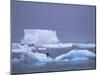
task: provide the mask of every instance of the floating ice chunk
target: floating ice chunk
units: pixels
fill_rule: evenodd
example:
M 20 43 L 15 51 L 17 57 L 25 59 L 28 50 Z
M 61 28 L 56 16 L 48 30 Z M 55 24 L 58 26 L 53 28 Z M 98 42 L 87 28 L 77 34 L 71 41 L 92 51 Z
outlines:
M 71 50 L 70 52 L 60 55 L 55 58 L 55 60 L 61 60 L 70 59 L 68 60 L 75 59 L 73 60 L 80 58 L 78 59 L 83 58 L 87 58 L 85 59 L 90 58 L 94 58 L 95 57 L 95 53 L 92 52 L 87 50 Z
M 35 59 L 37 63 L 37 61 L 40 62 L 45 62 L 43 63 L 48 62 L 53 60 L 53 59 L 46 56 L 45 54 L 39 53 L 35 52 L 37 53 L 27 52 L 22 54 L 25 56 L 25 59 L 29 59 L 30 57 L 35 63 Z
M 18 66 L 16 67 L 19 68 L 23 68 L 24 71 L 26 66 L 27 69 L 31 69 L 32 67 L 36 67 L 36 68 L 45 66 L 47 63 L 53 61 L 53 59 L 46 56 L 45 54 L 39 53 L 25 52 L 23 53 L 22 53 L 21 57 L 19 59 L 17 58 L 12 59 L 12 63 Z M 24 69 L 23 67 L 24 65 Z M 20 64 L 20 65 L 19 66 L 19 64 Z
M 91 52 L 93 51 L 85 50 L 72 50 L 66 54 L 68 55 L 66 56 L 71 57 L 77 57 L 75 56 L 84 57 L 95 57 L 95 53 Z
M 80 64 L 87 63 L 91 60 L 93 59 L 91 58 L 95 58 L 95 53 L 92 52 L 87 50 L 77 50 L 79 51 L 75 50 L 71 50 L 70 52 L 60 55 L 55 58 L 55 62 L 58 64 L 68 64 L 66 63 L 75 64 Z

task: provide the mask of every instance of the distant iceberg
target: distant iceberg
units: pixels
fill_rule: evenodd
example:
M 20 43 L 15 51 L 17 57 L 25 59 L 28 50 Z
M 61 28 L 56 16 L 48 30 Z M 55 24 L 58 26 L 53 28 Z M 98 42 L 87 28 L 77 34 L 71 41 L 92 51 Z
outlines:
M 59 41 L 57 37 L 56 31 L 51 30 L 37 29 L 24 29 L 24 37 L 21 41 L 21 43 L 26 44 L 33 44 L 35 46 L 39 46 L 40 47 L 44 44 L 55 44 L 59 42 Z

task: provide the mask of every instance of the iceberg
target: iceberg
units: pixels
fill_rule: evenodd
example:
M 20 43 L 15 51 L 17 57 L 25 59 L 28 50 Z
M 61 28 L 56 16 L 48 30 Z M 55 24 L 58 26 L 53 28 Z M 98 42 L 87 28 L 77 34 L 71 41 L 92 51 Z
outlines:
M 28 47 L 31 48 L 29 47 L 34 47 L 33 51 L 35 48 L 41 48 L 38 50 L 46 50 L 46 48 L 65 48 L 69 47 L 82 48 L 95 48 L 95 44 L 88 43 L 90 44 L 84 43 L 61 43 L 57 36 L 57 34 L 55 30 L 41 29 L 24 29 L 24 36 L 21 41 L 21 44 L 26 45 L 30 46 Z
M 24 29 L 24 37 L 21 41 L 21 43 L 26 44 L 33 44 L 35 46 L 39 46 L 40 47 L 44 44 L 55 44 L 59 42 L 59 41 L 57 37 L 56 31 L 51 30 L 39 29 Z

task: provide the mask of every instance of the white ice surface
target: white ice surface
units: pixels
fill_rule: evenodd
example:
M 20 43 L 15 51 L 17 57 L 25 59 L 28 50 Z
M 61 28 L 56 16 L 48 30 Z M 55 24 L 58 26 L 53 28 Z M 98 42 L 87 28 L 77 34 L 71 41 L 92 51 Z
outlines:
M 92 43 L 87 44 L 81 43 L 73 43 L 73 47 L 74 46 L 81 48 L 95 48 L 95 44 L 90 44 Z
M 25 67 L 26 65 L 39 67 L 45 66 L 48 62 L 52 62 L 53 60 L 53 59 L 46 56 L 45 54 L 39 53 L 25 52 L 23 53 L 22 53 L 21 57 L 19 59 L 17 58 L 12 59 L 12 63 L 17 65 L 19 63 L 24 65 Z M 26 62 L 28 63 L 25 63 Z M 20 67 L 20 66 L 19 65 L 19 67 Z
M 25 67 L 24 69 L 23 66 L 28 68 L 26 69 L 32 69 L 30 68 L 36 67 L 37 68 L 46 66 L 48 63 L 55 63 L 60 65 L 63 64 L 67 64 L 68 63 L 73 64 L 77 64 L 86 63 L 92 59 L 90 58 L 95 58 L 95 53 L 92 52 L 87 50 L 73 50 L 69 51 L 69 52 L 58 56 L 54 59 L 46 56 L 46 54 L 35 52 L 37 53 L 29 52 L 22 52 L 22 56 L 21 54 L 20 58 L 14 58 L 13 57 L 12 62 L 15 66 L 16 65 L 18 66 L 16 67 L 23 68 L 24 71 Z
M 54 44 L 43 44 L 42 47 L 49 48 L 65 48 L 72 47 L 72 44 L 70 43 L 58 43 Z
M 72 60 L 77 60 L 75 59 L 80 60 L 83 58 L 87 58 L 86 59 L 95 57 L 95 53 L 92 52 L 88 50 L 72 50 L 67 53 L 60 55 L 55 58 L 55 60 L 63 60 L 67 59 Z

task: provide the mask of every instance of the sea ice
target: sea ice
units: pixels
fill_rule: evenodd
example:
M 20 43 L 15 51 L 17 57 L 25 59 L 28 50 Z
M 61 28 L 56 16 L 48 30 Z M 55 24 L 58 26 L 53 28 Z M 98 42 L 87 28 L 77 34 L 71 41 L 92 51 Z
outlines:
M 92 52 L 88 50 L 72 50 L 67 53 L 60 55 L 55 58 L 55 60 L 63 60 L 67 59 L 72 60 L 74 59 L 75 61 L 77 59 L 78 60 L 82 58 L 87 58 L 85 59 L 89 58 L 87 59 L 92 58 L 96 57 L 95 56 L 95 53 Z
M 81 43 L 73 43 L 73 46 L 75 46 L 79 48 L 95 48 L 95 44 L 90 44 L 92 43 L 87 44 Z

